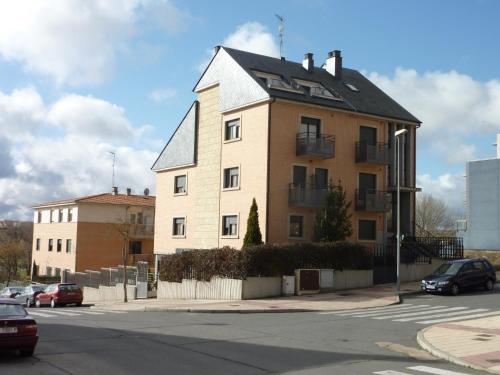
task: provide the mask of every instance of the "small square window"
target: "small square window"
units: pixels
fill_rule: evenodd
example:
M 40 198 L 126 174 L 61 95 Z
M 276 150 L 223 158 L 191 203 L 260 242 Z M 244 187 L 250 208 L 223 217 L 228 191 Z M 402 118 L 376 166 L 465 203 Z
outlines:
M 185 218 L 174 218 L 173 221 L 173 236 L 185 236 Z
M 140 241 L 130 241 L 129 246 L 129 254 L 141 254 L 142 252 L 142 242 Z
M 36 250 L 39 251 L 40 249 L 40 238 L 37 238 L 36 241 Z
M 239 186 L 239 167 L 232 167 L 234 168 L 230 168 L 224 169 L 224 183 L 223 185 L 224 189 L 234 188 L 238 188 Z
M 240 118 L 231 120 L 225 122 L 225 141 L 239 139 L 240 137 Z
M 179 175 L 181 176 L 176 176 L 175 179 L 174 193 L 177 194 L 184 194 L 187 192 L 186 185 L 186 175 Z
M 67 239 L 66 242 L 66 253 L 71 253 L 72 249 L 72 241 L 71 239 Z
M 223 216 L 222 223 L 222 235 L 225 236 L 237 236 L 238 234 L 238 220 L 237 215 L 226 215 L 228 216 Z
M 304 217 L 300 215 L 290 215 L 289 220 L 289 237 L 292 238 L 302 238 L 303 236 Z
M 53 239 L 49 239 L 48 242 L 48 250 L 49 252 L 53 251 Z
M 62 241 L 61 239 L 57 239 L 57 252 L 61 252 L 62 248 Z
M 367 240 L 372 241 L 376 240 L 376 221 L 372 220 L 359 220 L 358 225 L 358 239 L 361 240 Z

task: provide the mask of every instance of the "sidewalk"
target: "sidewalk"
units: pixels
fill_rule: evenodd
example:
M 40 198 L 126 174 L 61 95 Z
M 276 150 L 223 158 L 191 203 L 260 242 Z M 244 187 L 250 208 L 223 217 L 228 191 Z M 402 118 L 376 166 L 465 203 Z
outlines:
M 248 313 L 283 312 L 329 311 L 381 307 L 399 303 L 399 299 L 394 295 L 394 285 L 381 285 L 370 288 L 341 291 L 333 293 L 329 293 L 301 296 L 280 297 L 250 300 L 161 300 L 154 299 L 140 300 L 134 300 L 127 303 L 119 302 L 93 305 L 93 308 L 100 309 L 134 311 L 194 312 L 203 313 Z M 419 290 L 419 283 L 408 283 L 401 286 L 402 293 L 413 293 Z
M 445 359 L 456 364 L 496 374 L 500 374 L 500 312 L 499 315 L 479 319 L 448 323 L 442 323 L 426 328 L 418 333 L 417 339 L 421 347 L 428 351 L 435 356 Z

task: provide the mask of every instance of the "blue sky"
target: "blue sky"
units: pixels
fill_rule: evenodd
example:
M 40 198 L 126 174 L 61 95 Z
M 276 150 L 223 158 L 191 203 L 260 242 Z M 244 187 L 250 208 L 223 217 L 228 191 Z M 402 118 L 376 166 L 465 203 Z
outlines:
M 446 200 L 451 207 L 462 208 L 465 160 L 495 156 L 493 143 L 500 126 L 500 51 L 498 47 L 500 3 L 494 0 L 458 1 L 333 1 L 309 0 L 235 2 L 227 1 L 107 0 L 55 0 L 33 3 L 21 0 L 0 3 L 0 149 L 0 218 L 29 218 L 31 203 L 109 190 L 111 170 L 109 150 L 117 152 L 117 179 L 120 187 L 131 186 L 137 193 L 147 186 L 154 188 L 154 176 L 148 169 L 195 97 L 191 91 L 215 45 L 222 44 L 276 56 L 278 45 L 276 12 L 285 18 L 285 57 L 299 62 L 306 51 L 314 53 L 316 64 L 320 66 L 329 50 L 342 49 L 345 66 L 360 70 L 423 122 L 418 139 L 418 181 L 424 190 Z

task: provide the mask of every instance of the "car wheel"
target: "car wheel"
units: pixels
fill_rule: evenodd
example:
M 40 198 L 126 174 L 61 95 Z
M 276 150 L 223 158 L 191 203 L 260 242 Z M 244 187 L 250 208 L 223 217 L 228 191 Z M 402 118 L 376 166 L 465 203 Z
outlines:
M 457 285 L 459 284 L 453 284 L 450 289 L 452 295 L 455 296 L 459 294 L 460 290 L 459 286 Z
M 57 306 L 57 304 L 55 300 L 53 299 L 51 299 L 50 306 L 52 308 L 56 308 Z
M 33 355 L 34 353 L 34 348 L 31 348 L 27 349 L 20 349 L 20 355 L 23 357 L 29 357 Z
M 490 279 L 488 279 L 485 284 L 485 288 L 488 292 L 489 291 L 493 290 L 494 286 L 493 281 Z
M 39 308 L 41 307 L 41 303 L 39 299 L 36 299 L 35 305 L 38 309 Z

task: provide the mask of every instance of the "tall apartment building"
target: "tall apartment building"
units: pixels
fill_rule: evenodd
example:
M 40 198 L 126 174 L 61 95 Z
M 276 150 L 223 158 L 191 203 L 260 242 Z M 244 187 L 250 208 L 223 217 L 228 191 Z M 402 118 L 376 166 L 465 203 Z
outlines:
M 246 230 L 246 223 L 252 199 L 256 199 L 259 209 L 261 231 L 266 242 L 275 243 L 304 241 L 312 238 L 315 214 L 324 204 L 329 185 L 341 183 L 352 203 L 353 236 L 349 240 L 370 243 L 382 242 L 395 231 L 396 150 L 394 132 L 405 127 L 408 131 L 401 141 L 401 225 L 403 233 L 414 233 L 415 199 L 415 161 L 416 131 L 420 124 L 418 120 L 356 70 L 344 68 L 340 51 L 330 52 L 321 67 L 315 66 L 312 54 L 306 54 L 303 63 L 298 63 L 218 46 L 215 55 L 194 88 L 198 96 L 152 167 L 157 176 L 157 195 L 155 253 L 159 255 L 193 249 L 229 246 L 241 248 Z
M 153 262 L 154 217 L 155 213 L 155 197 L 147 195 L 132 195 L 129 188 L 126 194 L 119 194 L 116 187 L 112 193 L 107 193 L 82 197 L 78 198 L 45 203 L 34 206 L 34 226 L 33 231 L 32 270 L 39 275 L 59 276 L 64 269 L 73 272 L 83 272 L 87 270 L 98 270 L 102 267 L 115 267 L 124 263 L 122 254 L 125 237 L 122 233 L 128 232 L 129 266 L 141 260 Z

